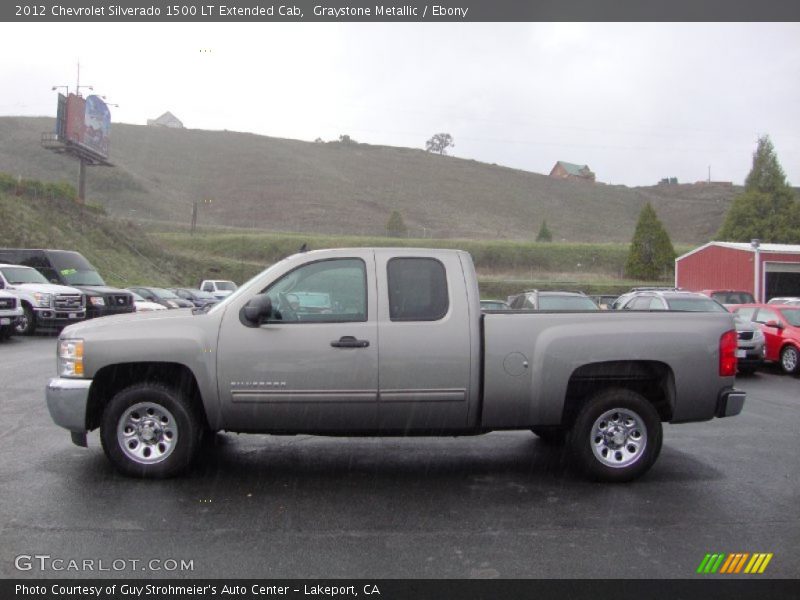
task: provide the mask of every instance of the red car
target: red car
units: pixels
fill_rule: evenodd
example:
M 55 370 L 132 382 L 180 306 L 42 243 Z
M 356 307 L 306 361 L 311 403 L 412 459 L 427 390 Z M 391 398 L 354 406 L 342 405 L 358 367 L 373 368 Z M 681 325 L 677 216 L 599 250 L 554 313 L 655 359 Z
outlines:
M 734 312 L 759 324 L 765 336 L 765 361 L 778 362 L 785 373 L 794 374 L 800 372 L 800 306 L 768 304 L 743 304 L 735 308 Z

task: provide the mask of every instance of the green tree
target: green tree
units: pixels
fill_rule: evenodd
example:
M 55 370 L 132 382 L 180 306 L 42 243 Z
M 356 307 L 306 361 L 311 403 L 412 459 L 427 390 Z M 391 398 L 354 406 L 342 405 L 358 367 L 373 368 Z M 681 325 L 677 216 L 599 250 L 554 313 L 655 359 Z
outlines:
M 787 181 L 770 139 L 766 135 L 758 139 L 757 148 L 753 155 L 752 167 L 745 181 L 745 191 L 735 198 L 723 224 L 716 237 L 721 240 L 746 242 L 756 238 L 766 242 L 783 243 L 797 243 L 800 239 L 800 205 Z
M 538 233 L 536 237 L 536 242 L 552 242 L 552 234 L 547 225 L 546 220 L 543 220 L 542 224 Z
M 386 225 L 387 234 L 391 237 L 404 237 L 407 233 L 408 230 L 400 213 L 396 210 L 391 213 Z
M 441 155 L 447 154 L 447 147 L 454 147 L 454 141 L 452 135 L 448 133 L 436 133 L 426 143 L 426 151 L 439 153 Z
M 662 278 L 673 269 L 676 255 L 674 248 L 667 232 L 658 218 L 652 206 L 648 202 L 641 211 L 631 244 L 625 270 L 627 276 L 634 279 L 653 280 Z

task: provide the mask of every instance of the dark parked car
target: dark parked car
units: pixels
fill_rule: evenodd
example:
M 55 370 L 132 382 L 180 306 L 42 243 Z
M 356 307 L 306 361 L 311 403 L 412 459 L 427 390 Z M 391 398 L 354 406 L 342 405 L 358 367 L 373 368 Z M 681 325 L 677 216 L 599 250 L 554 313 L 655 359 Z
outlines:
M 191 301 L 180 298 L 173 292 L 166 289 L 154 287 L 129 287 L 128 289 L 142 296 L 145 300 L 157 303 L 171 309 L 178 308 L 194 308 L 195 306 Z
M 182 299 L 192 302 L 195 307 L 202 308 L 218 303 L 220 300 L 215 296 L 212 293 L 197 289 L 183 288 L 171 288 L 169 289 Z

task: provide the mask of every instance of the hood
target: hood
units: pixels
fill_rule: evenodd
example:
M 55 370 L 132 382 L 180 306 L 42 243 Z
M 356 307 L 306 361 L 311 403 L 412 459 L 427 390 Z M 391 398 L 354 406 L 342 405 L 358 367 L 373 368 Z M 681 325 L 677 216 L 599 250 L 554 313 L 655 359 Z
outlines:
M 88 294 L 118 295 L 131 295 L 131 291 L 104 286 L 77 285 L 76 288 L 86 292 Z
M 84 337 L 89 336 L 95 331 L 111 328 L 124 328 L 141 326 L 144 321 L 152 320 L 195 318 L 190 310 L 180 309 L 158 311 L 146 312 L 134 312 L 87 320 L 65 327 L 62 332 L 60 338 Z
M 737 331 L 754 331 L 759 328 L 752 322 L 741 317 L 737 315 L 734 315 L 735 327 Z
M 82 294 L 82 292 L 75 288 L 56 284 L 34 283 L 25 283 L 21 284 L 14 284 L 7 289 L 14 289 L 32 292 L 36 292 L 52 294 Z

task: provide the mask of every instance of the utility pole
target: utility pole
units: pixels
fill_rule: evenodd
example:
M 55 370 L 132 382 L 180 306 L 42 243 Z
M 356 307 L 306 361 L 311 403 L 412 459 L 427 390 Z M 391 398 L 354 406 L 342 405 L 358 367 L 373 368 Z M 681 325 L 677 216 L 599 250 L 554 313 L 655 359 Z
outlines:
M 192 235 L 195 233 L 197 220 L 197 211 L 198 207 L 197 205 L 197 201 L 194 201 L 192 209 L 191 218 L 190 234 Z

